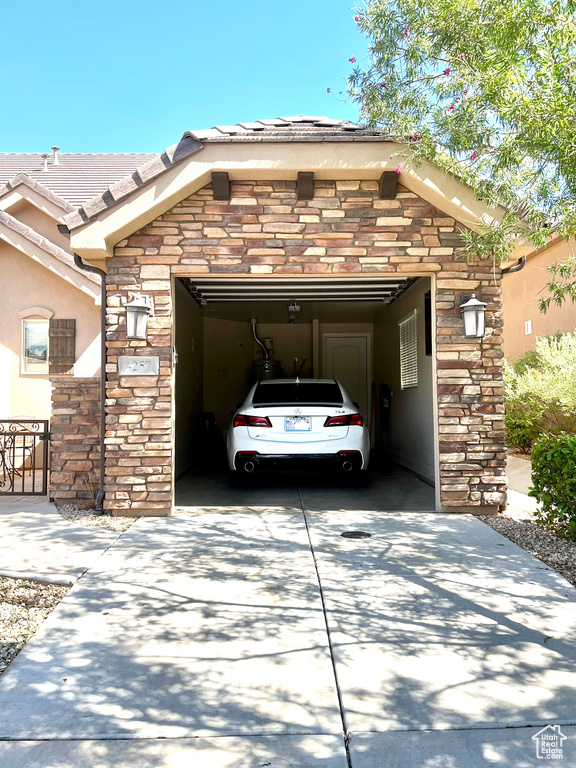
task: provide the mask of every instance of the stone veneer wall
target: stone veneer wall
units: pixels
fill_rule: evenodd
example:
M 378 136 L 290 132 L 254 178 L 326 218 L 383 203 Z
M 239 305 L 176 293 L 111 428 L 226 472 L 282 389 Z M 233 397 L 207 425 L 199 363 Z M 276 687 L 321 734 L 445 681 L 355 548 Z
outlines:
M 377 181 L 316 181 L 314 200 L 297 200 L 294 181 L 233 182 L 230 202 L 214 201 L 208 185 L 118 245 L 108 264 L 108 370 L 106 452 L 107 494 L 105 506 L 121 513 L 169 515 L 172 496 L 172 345 L 173 299 L 170 280 L 175 276 L 214 273 L 321 275 L 336 274 L 408 274 L 432 276 L 435 290 L 438 414 L 440 449 L 441 496 L 443 507 L 487 512 L 506 500 L 501 284 L 501 272 L 488 262 L 466 263 L 457 251 L 462 245 L 454 220 L 402 186 L 395 200 L 379 200 Z M 153 298 L 154 312 L 150 320 L 148 341 L 126 341 L 123 305 L 135 291 L 147 294 Z M 473 292 L 487 304 L 487 336 L 482 340 L 465 339 L 459 307 L 460 295 Z M 116 358 L 120 355 L 160 355 L 159 377 L 118 377 Z
M 100 378 L 77 378 L 65 377 L 52 379 L 52 413 L 50 425 L 51 434 L 50 445 L 50 497 L 56 500 L 94 500 L 100 484 L 100 454 L 99 433 L 100 411 Z

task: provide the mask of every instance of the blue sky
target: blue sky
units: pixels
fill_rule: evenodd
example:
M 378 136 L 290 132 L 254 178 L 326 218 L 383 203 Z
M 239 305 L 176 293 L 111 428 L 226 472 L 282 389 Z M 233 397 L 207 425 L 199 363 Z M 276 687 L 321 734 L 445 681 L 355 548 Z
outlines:
M 367 41 L 355 30 L 353 0 L 231 0 L 158 3 L 104 0 L 93 5 L 65 0 L 57 4 L 42 2 L 6 3 L 3 8 L 0 71 L 2 86 L 0 152 L 44 152 L 56 143 L 65 152 L 158 151 L 176 142 L 185 130 L 302 113 L 357 120 L 358 106 L 337 99 L 353 66 L 347 60 L 354 55 L 360 62 L 366 55 Z

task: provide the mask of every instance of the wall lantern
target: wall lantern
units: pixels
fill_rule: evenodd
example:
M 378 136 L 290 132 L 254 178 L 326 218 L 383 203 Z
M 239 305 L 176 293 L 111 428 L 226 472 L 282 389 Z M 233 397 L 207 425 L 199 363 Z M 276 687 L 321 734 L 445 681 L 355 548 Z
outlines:
M 148 295 L 134 295 L 132 302 L 125 304 L 126 314 L 126 337 L 129 339 L 147 339 L 148 319 L 151 309 Z
M 487 304 L 476 299 L 475 294 L 461 296 L 460 306 L 461 313 L 464 323 L 464 333 L 467 338 L 483 338 L 485 334 L 485 315 Z

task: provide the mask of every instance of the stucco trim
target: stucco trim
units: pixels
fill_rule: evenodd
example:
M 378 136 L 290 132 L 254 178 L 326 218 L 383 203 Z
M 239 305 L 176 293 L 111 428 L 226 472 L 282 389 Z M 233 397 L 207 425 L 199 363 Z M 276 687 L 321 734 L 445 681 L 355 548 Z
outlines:
M 37 181 L 31 178 L 26 173 L 19 173 L 0 187 L 0 209 L 7 210 L 20 199 L 26 199 L 62 222 L 65 214 L 77 210 L 73 205 Z M 54 207 L 57 211 L 57 216 L 54 216 Z
M 73 256 L 41 235 L 35 230 L 4 211 L 0 211 L 0 239 L 18 250 L 34 259 L 48 268 L 52 268 L 53 260 L 60 262 L 72 273 L 76 273 L 75 284 L 82 278 L 83 285 L 86 280 L 99 286 L 99 279 L 89 273 L 80 272 L 74 263 Z
M 19 318 L 22 320 L 27 318 L 39 316 L 45 319 L 50 319 L 54 316 L 54 312 L 49 309 L 45 307 L 39 306 L 33 306 L 18 312 Z
M 551 249 L 560 243 L 566 240 L 563 236 L 551 235 L 544 246 L 540 248 L 536 248 L 532 245 L 528 248 L 525 249 L 521 256 L 526 256 L 528 262 L 537 256 L 542 254 Z M 502 269 L 504 270 L 513 265 L 519 257 L 519 254 L 515 253 L 513 258 L 501 264 Z M 573 248 L 576 243 L 575 238 L 571 238 L 567 242 L 571 243 Z M 508 274 L 507 272 L 503 272 L 504 276 Z M 513 272 L 509 274 L 514 274 Z
M 83 221 L 78 212 L 67 216 L 66 221 L 71 230 L 71 248 L 83 258 L 100 261 L 111 256 L 115 245 L 209 183 L 213 171 L 228 171 L 231 180 L 295 180 L 298 171 L 313 171 L 317 180 L 335 180 L 351 178 L 378 179 L 384 170 L 394 170 L 405 155 L 407 160 L 409 150 L 404 145 L 388 141 L 361 141 L 357 139 L 351 144 L 345 141 L 330 141 L 303 143 L 212 143 L 166 170 L 148 183 L 126 195 L 122 204 L 107 208 L 103 205 L 90 221 Z M 400 182 L 408 188 L 470 229 L 476 229 L 480 223 L 500 220 L 505 210 L 502 206 L 491 209 L 483 201 L 478 201 L 472 189 L 459 180 L 424 161 L 418 168 L 407 165 L 400 175 Z
M 0 240 L 74 286 L 88 295 L 98 304 L 100 300 L 99 280 L 89 273 L 82 272 L 75 266 L 72 255 L 68 253 L 41 236 L 34 230 L 15 219 L 5 212 L 0 211 Z

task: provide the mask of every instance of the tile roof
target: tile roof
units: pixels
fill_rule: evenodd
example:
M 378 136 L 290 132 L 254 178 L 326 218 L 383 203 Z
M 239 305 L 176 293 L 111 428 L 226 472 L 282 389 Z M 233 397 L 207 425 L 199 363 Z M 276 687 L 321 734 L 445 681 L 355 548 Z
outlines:
M 371 140 L 375 141 L 390 140 L 390 136 L 381 131 L 348 121 L 338 120 L 319 116 L 298 115 L 269 119 L 264 119 L 251 122 L 243 122 L 233 126 L 215 126 L 210 129 L 192 130 L 185 133 L 205 143 L 213 143 L 234 141 L 247 142 L 286 142 Z
M 0 226 L 4 226 L 16 233 L 24 237 L 32 243 L 38 246 L 44 251 L 65 264 L 74 270 L 79 272 L 88 280 L 98 285 L 101 284 L 99 280 L 94 274 L 81 270 L 76 266 L 72 255 L 41 235 L 34 229 L 4 211 L 0 211 Z
M 39 182 L 30 177 L 24 173 L 19 173 L 0 187 L 0 199 L 22 185 L 28 187 L 66 212 L 70 212 L 75 210 L 75 206 L 50 190 Z
M 24 174 L 73 206 L 77 208 L 95 196 L 102 193 L 114 183 L 131 174 L 139 167 L 159 156 L 155 153 L 84 154 L 80 153 L 60 153 L 58 166 L 53 164 L 53 154 L 49 154 L 46 171 L 44 171 L 44 160 L 41 153 L 0 153 L 0 195 L 6 190 L 2 188 L 20 174 Z
M 83 204 L 80 209 L 67 215 L 65 220 L 70 230 L 81 226 L 97 216 L 102 211 L 112 207 L 133 192 L 185 158 L 198 151 L 206 144 L 236 142 L 266 142 L 277 143 L 296 142 L 373 141 L 393 141 L 389 134 L 355 123 L 323 117 L 299 115 L 272 119 L 263 119 L 252 122 L 245 122 L 232 126 L 216 126 L 210 129 L 186 131 L 179 143 L 169 148 L 161 155 L 155 157 L 130 175 L 125 177 Z

